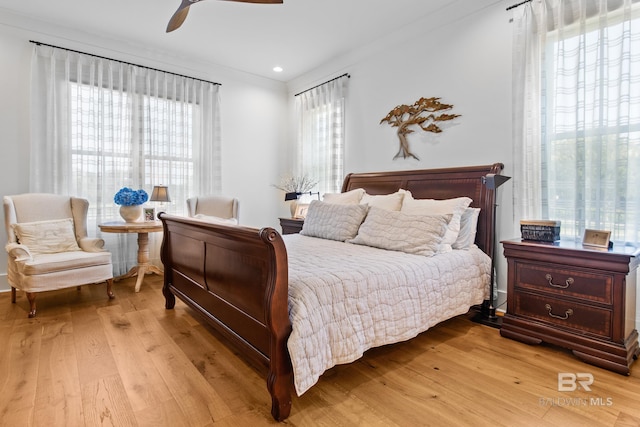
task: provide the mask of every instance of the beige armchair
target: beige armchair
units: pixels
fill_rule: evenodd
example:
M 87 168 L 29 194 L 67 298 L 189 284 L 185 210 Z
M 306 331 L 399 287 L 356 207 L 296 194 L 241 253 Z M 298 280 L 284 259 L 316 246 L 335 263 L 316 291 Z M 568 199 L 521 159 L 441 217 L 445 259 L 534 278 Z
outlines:
M 112 292 L 113 274 L 110 252 L 103 250 L 104 240 L 87 236 L 87 213 L 89 204 L 86 199 L 52 194 L 31 193 L 4 197 L 5 224 L 8 238 L 6 248 L 8 255 L 8 281 L 11 287 L 11 302 L 16 303 L 16 289 L 24 290 L 30 305 L 29 317 L 35 317 L 36 313 L 35 297 L 38 292 L 47 291 L 106 281 L 108 298 L 115 298 Z
M 205 196 L 203 197 L 192 197 L 187 200 L 188 216 L 191 217 L 213 220 L 216 218 L 226 220 L 221 222 L 238 223 L 238 199 L 224 196 Z

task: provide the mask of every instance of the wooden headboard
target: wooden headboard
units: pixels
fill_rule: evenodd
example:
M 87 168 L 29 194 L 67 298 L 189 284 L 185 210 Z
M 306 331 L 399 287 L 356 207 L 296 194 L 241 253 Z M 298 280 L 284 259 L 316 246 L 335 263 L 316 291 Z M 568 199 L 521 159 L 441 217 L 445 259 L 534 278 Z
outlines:
M 504 167 L 503 163 L 495 163 L 491 165 L 421 170 L 362 173 L 351 173 L 346 176 L 342 188 L 343 192 L 358 188 L 363 188 L 371 195 L 389 194 L 401 189 L 409 190 L 415 199 L 445 199 L 466 196 L 473 200 L 470 206 L 480 208 L 476 241 L 479 248 L 492 257 L 494 245 L 494 217 L 495 191 L 488 190 L 481 178 L 488 174 L 500 174 Z

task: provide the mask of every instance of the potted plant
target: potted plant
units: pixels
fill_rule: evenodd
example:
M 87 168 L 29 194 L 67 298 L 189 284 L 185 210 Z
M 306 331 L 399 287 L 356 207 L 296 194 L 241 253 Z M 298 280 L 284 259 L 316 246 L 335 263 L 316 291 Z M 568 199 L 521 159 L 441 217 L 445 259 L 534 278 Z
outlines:
M 120 206 L 120 216 L 127 222 L 135 222 L 139 220 L 142 215 L 142 206 L 148 199 L 148 195 L 146 191 L 142 189 L 137 190 L 127 187 L 123 187 L 114 195 L 114 202 Z

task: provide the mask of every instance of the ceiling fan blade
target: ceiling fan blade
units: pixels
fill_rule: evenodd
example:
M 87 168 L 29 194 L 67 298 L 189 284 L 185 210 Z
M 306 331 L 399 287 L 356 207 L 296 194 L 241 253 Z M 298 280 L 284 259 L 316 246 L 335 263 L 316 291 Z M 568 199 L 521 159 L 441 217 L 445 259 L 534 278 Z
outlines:
M 187 16 L 189 11 L 189 7 L 193 4 L 203 0 L 182 0 L 180 5 L 176 11 L 172 16 L 166 28 L 166 33 L 171 32 L 177 29 L 182 25 L 185 20 Z M 284 0 L 225 0 L 228 1 L 243 2 L 247 3 L 264 4 L 282 4 Z
M 168 33 L 177 29 L 182 25 L 185 20 L 187 16 L 189 11 L 189 7 L 193 4 L 198 2 L 202 0 L 182 0 L 180 5 L 176 11 L 172 16 L 167 26 L 166 32 Z
M 183 9 L 176 11 L 170 20 L 167 26 L 166 31 L 168 33 L 173 31 L 179 28 L 182 24 L 186 18 L 189 9 L 188 7 Z

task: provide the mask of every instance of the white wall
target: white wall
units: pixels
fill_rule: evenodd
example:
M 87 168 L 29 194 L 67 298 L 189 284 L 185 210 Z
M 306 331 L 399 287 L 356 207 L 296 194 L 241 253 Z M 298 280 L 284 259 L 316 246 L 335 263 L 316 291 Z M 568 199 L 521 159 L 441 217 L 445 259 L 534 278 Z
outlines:
M 512 128 L 511 124 L 512 40 L 511 14 L 505 8 L 516 2 L 509 0 L 467 0 L 454 3 L 429 16 L 419 19 L 410 27 L 372 43 L 364 48 L 335 59 L 289 83 L 289 96 L 345 73 L 351 74 L 346 119 L 347 131 L 345 161 L 345 172 L 400 170 L 499 163 L 505 163 L 504 175 L 512 177 Z M 413 103 L 420 97 L 441 97 L 443 102 L 455 105 L 452 112 L 461 115 L 441 134 L 436 135 L 419 131 L 409 136 L 412 152 L 421 159 L 393 159 L 399 147 L 395 129 L 379 122 L 396 105 Z M 497 200 L 497 241 L 520 237 L 519 218 L 514 218 L 512 183 L 508 181 L 499 190 Z M 506 310 L 507 268 L 501 244 L 496 251 L 498 310 Z M 636 324 L 640 325 L 640 293 L 637 293 Z
M 510 176 L 512 163 L 511 144 L 511 37 L 510 13 L 505 12 L 505 2 L 490 0 L 473 0 L 454 4 L 416 22 L 411 27 L 376 42 L 358 51 L 336 59 L 289 83 L 290 95 L 344 73 L 351 75 L 346 116 L 347 131 L 345 161 L 345 172 L 398 170 L 500 163 L 505 163 L 504 175 Z M 418 131 L 409 136 L 411 150 L 421 159 L 392 159 L 398 150 L 397 129 L 379 122 L 395 105 L 413 103 L 421 97 L 435 97 L 454 106 L 452 113 L 461 114 L 439 135 Z M 508 182 L 501 187 L 498 197 L 498 239 L 517 237 L 520 233 L 514 228 L 511 187 Z M 506 263 L 500 246 L 497 251 L 500 303 L 506 300 Z
M 20 37 L 3 32 L 0 26 L 0 68 L 1 72 L 0 86 L 0 130 L 1 164 L 0 171 L 0 195 L 15 194 L 28 190 L 29 169 L 28 116 L 30 51 L 25 48 L 23 41 Z M 7 258 L 6 251 L 2 250 L 0 254 L 0 291 L 9 289 L 6 279 L 6 272 Z M 6 227 L 2 226 L 0 232 L 0 242 L 7 242 Z
M 288 164 L 281 159 L 282 145 L 287 137 L 287 92 L 284 84 L 215 65 L 159 56 L 157 52 L 149 52 L 120 41 L 101 39 L 71 30 L 28 21 L 24 18 L 0 12 L 0 130 L 0 145 L 2 160 L 0 171 L 0 196 L 27 192 L 29 188 L 29 86 L 32 39 L 43 42 L 165 70 L 221 83 L 222 139 L 222 194 L 238 197 L 240 201 L 240 220 L 243 224 L 257 227 L 270 226 L 279 229 L 278 217 L 288 215 L 288 207 L 280 198 L 280 193 L 269 185 L 278 182 L 280 176 L 288 170 Z M 0 291 L 9 289 L 6 279 L 6 251 L 0 251 Z M 7 242 L 5 227 L 0 228 L 0 241 Z

